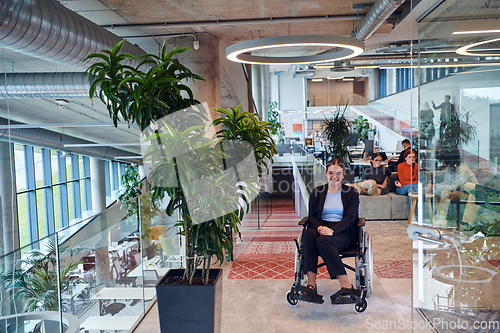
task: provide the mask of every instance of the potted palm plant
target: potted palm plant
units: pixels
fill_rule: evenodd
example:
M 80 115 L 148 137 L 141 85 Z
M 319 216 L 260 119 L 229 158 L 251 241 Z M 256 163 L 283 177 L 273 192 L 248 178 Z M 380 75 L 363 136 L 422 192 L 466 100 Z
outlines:
M 255 190 L 254 183 L 241 181 L 239 168 L 248 156 L 263 157 L 272 157 L 276 148 L 265 126 L 245 113 L 244 121 L 235 124 L 240 127 L 249 126 L 246 138 L 250 143 L 234 142 L 219 142 L 213 137 L 208 136 L 205 128 L 208 118 L 204 109 L 194 97 L 190 89 L 184 84 L 184 80 L 203 80 L 199 77 L 173 57 L 187 49 L 175 49 L 168 53 L 164 43 L 159 56 L 148 54 L 138 58 L 122 53 L 123 42 L 119 42 L 112 50 L 103 50 L 104 54 L 91 54 L 87 58 L 97 58 L 101 60 L 88 68 L 87 74 L 93 79 L 89 93 L 92 99 L 96 94 L 106 105 L 115 126 L 119 119 L 131 123 L 136 122 L 150 144 L 144 155 L 153 170 L 148 180 L 152 186 L 153 204 L 168 196 L 166 212 L 171 216 L 178 211 L 180 232 L 185 237 L 186 265 L 181 271 L 171 270 L 157 284 L 157 296 L 162 332 L 167 330 L 180 331 L 217 331 L 220 326 L 220 312 L 221 289 L 220 270 L 210 270 L 213 258 L 220 264 L 224 262 L 224 254 L 232 251 L 232 231 L 238 233 L 238 225 L 244 212 L 239 205 L 239 200 L 249 201 Z M 238 196 L 230 195 L 233 178 L 239 180 L 236 184 Z M 190 184 L 196 184 L 196 191 L 189 188 Z M 231 138 L 220 132 L 219 137 Z M 216 125 L 224 121 L 214 121 Z M 225 172 L 233 169 L 238 172 Z
M 348 103 L 343 108 L 339 105 L 331 118 L 327 118 L 326 115 L 323 125 L 323 134 L 328 142 L 327 149 L 328 155 L 332 158 L 339 158 L 346 162 L 351 162 L 350 152 L 348 148 L 348 144 L 351 134 L 350 124 L 345 114 L 348 108 Z

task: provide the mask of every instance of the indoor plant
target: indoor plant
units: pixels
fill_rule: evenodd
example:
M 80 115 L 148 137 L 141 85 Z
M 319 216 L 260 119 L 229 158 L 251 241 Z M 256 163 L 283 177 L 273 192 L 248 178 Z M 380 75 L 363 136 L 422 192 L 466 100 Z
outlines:
M 224 259 L 224 252 L 232 251 L 232 231 L 237 232 L 243 210 L 237 206 L 239 198 L 228 196 L 224 188 L 225 181 L 211 176 L 222 174 L 227 163 L 238 159 L 241 143 L 218 143 L 206 135 L 205 128 L 208 118 L 189 88 L 181 82 L 185 79 L 200 80 L 199 76 L 193 73 L 172 56 L 187 49 L 177 49 L 167 52 L 165 43 L 161 49 L 160 56 L 148 54 L 138 58 L 120 52 L 124 42 L 120 42 L 111 50 L 104 50 L 104 54 L 91 54 L 86 58 L 99 58 L 103 60 L 87 68 L 88 76 L 96 76 L 89 92 L 91 99 L 96 93 L 106 105 L 115 126 L 119 119 L 132 123 L 136 122 L 151 144 L 144 155 L 154 166 L 149 179 L 152 183 L 153 202 L 169 197 L 166 213 L 172 215 L 178 211 L 181 218 L 177 225 L 185 237 L 186 255 L 186 266 L 178 283 L 190 285 L 199 282 L 205 284 L 213 283 L 216 289 L 220 289 L 210 278 L 211 258 L 215 257 L 217 262 L 222 263 Z M 215 120 L 214 125 L 222 123 L 227 127 L 218 134 L 223 139 L 237 138 L 248 141 L 254 152 L 256 160 L 270 159 L 276 151 L 276 146 L 270 136 L 270 130 L 274 125 L 260 121 L 250 113 L 226 112 L 227 116 L 234 115 L 230 120 Z M 226 202 L 228 207 L 237 207 L 229 211 L 222 209 L 223 215 L 203 217 L 203 223 L 194 223 L 195 215 L 206 210 L 189 208 L 189 203 L 216 210 L 218 200 L 206 202 L 204 197 L 196 194 L 208 192 L 215 198 Z M 256 191 L 252 183 L 244 184 L 240 182 L 238 192 L 245 201 Z M 190 184 L 196 181 L 197 186 L 207 190 L 199 190 L 191 195 L 179 184 Z M 170 311 L 162 311 L 160 299 L 168 298 L 158 295 L 160 318 Z M 200 279 L 196 278 L 197 268 L 201 263 L 204 267 Z M 180 304 L 174 303 L 173 308 L 180 309 Z M 174 121 L 164 120 L 169 117 L 175 117 Z M 200 296 L 195 297 L 196 302 L 200 304 Z M 185 315 L 189 310 L 178 310 Z M 217 318 L 213 319 L 212 324 L 217 323 Z
M 350 152 L 348 148 L 348 144 L 351 134 L 350 124 L 345 114 L 348 108 L 348 103 L 343 107 L 339 105 L 333 113 L 333 117 L 329 119 L 326 116 L 323 124 L 323 134 L 328 142 L 327 151 L 330 158 L 339 158 L 348 163 L 351 161 Z
M 358 136 L 358 142 L 364 142 L 368 137 L 368 131 L 370 128 L 370 123 L 369 125 L 367 118 L 366 120 L 363 116 L 359 116 L 353 120 L 352 121 L 353 133 L 356 133 Z
M 278 107 L 278 103 L 275 101 L 271 101 L 273 102 L 269 102 L 268 109 L 268 121 L 271 123 L 276 125 L 276 130 L 278 138 L 278 140 L 277 140 L 279 144 L 284 144 L 284 140 L 285 134 L 284 129 L 284 125 L 283 123 L 279 121 L 279 112 L 277 111 Z
M 27 312 L 43 310 L 48 311 L 59 311 L 59 305 L 58 283 L 61 285 L 61 292 L 69 292 L 70 288 L 81 282 L 79 279 L 69 279 L 70 273 L 82 262 L 78 261 L 70 261 L 66 267 L 60 267 L 60 280 L 58 281 L 58 268 L 56 251 L 59 251 L 59 255 L 63 255 L 66 251 L 70 251 L 70 257 L 84 250 L 80 248 L 71 249 L 60 240 L 59 248 L 56 247 L 54 238 L 47 238 L 46 249 L 49 252 L 43 252 L 36 250 L 32 251 L 26 259 L 22 259 L 16 262 L 12 270 L 3 271 L 0 275 L 0 279 L 4 289 L 10 291 L 11 297 L 13 301 L 22 300 L 24 305 L 23 311 Z M 69 303 L 67 299 L 61 298 L 63 310 L 67 310 Z

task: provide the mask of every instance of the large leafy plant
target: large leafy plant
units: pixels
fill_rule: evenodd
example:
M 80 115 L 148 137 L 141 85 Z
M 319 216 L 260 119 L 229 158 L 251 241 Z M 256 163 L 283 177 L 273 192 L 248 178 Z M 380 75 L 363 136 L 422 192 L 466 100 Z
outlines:
M 259 115 L 245 111 L 240 111 L 241 104 L 234 108 L 230 108 L 227 110 L 220 108 L 214 109 L 224 115 L 213 121 L 214 125 L 222 124 L 222 128 L 217 133 L 220 138 L 224 140 L 241 140 L 249 143 L 253 147 L 256 162 L 260 175 L 262 172 L 262 165 L 268 170 L 268 164 L 273 162 L 273 156 L 277 154 L 276 144 L 272 138 L 272 135 L 277 133 L 278 125 L 273 123 L 260 120 Z
M 360 142 L 364 142 L 368 137 L 368 130 L 370 129 L 370 125 L 367 119 L 366 119 L 362 116 L 358 116 L 358 117 L 352 120 L 353 133 L 356 133 L 358 136 L 358 141 Z
M 175 49 L 168 52 L 164 43 L 159 56 L 149 54 L 136 58 L 131 55 L 120 53 L 124 42 L 120 42 L 111 50 L 104 50 L 102 54 L 91 54 L 86 58 L 100 58 L 101 61 L 89 67 L 87 73 L 93 80 L 89 93 L 91 98 L 96 95 L 105 103 L 115 126 L 120 119 L 132 123 L 136 122 L 151 144 L 144 155 L 153 165 L 150 180 L 152 184 L 153 202 L 158 202 L 168 194 L 169 201 L 165 212 L 171 216 L 178 211 L 181 217 L 178 224 L 181 228 L 181 234 L 185 235 L 186 257 L 185 281 L 192 283 L 195 270 L 199 265 L 203 265 L 204 282 L 208 283 L 208 270 L 213 256 L 222 264 L 225 252 L 232 251 L 232 230 L 237 231 L 243 212 L 237 205 L 238 197 L 229 195 L 223 186 L 229 183 L 222 177 L 214 179 L 212 176 L 223 172 L 225 167 L 218 162 L 232 159 L 230 153 L 238 149 L 221 149 L 213 139 L 206 136 L 205 127 L 208 120 L 205 112 L 194 112 L 195 108 L 187 108 L 200 103 L 194 97 L 189 87 L 184 84 L 185 80 L 202 80 L 200 76 L 193 73 L 173 56 L 188 49 Z M 276 151 L 274 143 L 266 130 L 268 125 L 261 124 L 251 116 L 245 116 L 244 122 L 249 128 L 243 136 L 253 146 L 257 157 L 270 158 Z M 188 193 L 181 185 L 188 184 L 197 181 L 198 191 L 194 193 Z M 239 192 L 245 197 L 251 186 L 240 186 Z M 206 212 L 220 211 L 219 215 L 201 216 Z M 215 201 L 206 201 L 206 196 L 202 196 L 208 192 Z M 218 201 L 227 203 L 226 207 L 218 207 Z M 204 221 L 204 223 L 195 223 L 195 217 Z M 189 120 L 187 125 L 183 119 L 186 115 Z M 188 208 L 188 194 L 192 208 Z M 228 212 L 227 207 L 235 208 Z M 166 115 L 170 121 L 164 121 Z M 137 189 L 133 185 L 131 192 Z M 259 133 L 260 129 L 266 133 Z
M 167 53 L 166 42 L 162 45 L 159 56 L 152 54 L 146 54 L 138 58 L 126 53 L 121 53 L 125 40 L 116 44 L 112 50 L 102 50 L 104 54 L 94 53 L 87 56 L 84 60 L 95 58 L 101 60 L 91 66 L 85 71 L 92 83 L 89 92 L 90 99 L 97 95 L 106 106 L 115 127 L 120 119 L 130 123 L 135 123 L 140 127 L 141 131 L 145 129 L 153 122 L 171 113 L 198 103 L 194 98 L 191 90 L 184 82 L 190 80 L 204 80 L 201 76 L 193 73 L 173 56 L 188 50 L 187 48 L 174 49 Z
M 17 261 L 14 269 L 5 271 L 0 274 L 0 278 L 3 288 L 10 292 L 12 301 L 22 300 L 24 304 L 24 311 L 30 312 L 38 310 L 55 311 L 59 310 L 58 280 L 60 284 L 62 292 L 68 292 L 72 286 L 80 282 L 78 279 L 70 279 L 68 275 L 82 262 L 77 262 L 71 261 L 67 266 L 61 267 L 60 276 L 60 281 L 57 277 L 57 258 L 56 254 L 57 248 L 53 238 L 49 238 L 47 242 L 47 252 L 32 251 L 28 258 Z M 71 256 L 83 250 L 79 248 L 71 249 L 62 243 L 59 247 L 60 256 L 68 250 Z M 67 300 L 61 299 L 62 305 L 65 310 L 69 304 Z
M 276 131 L 278 138 L 278 143 L 283 145 L 284 141 L 285 133 L 284 128 L 284 124 L 281 122 L 279 120 L 278 103 L 275 101 L 271 101 L 273 102 L 269 102 L 268 109 L 268 121 L 273 124 L 276 125 Z
M 346 162 L 350 162 L 351 159 L 348 144 L 351 134 L 350 124 L 345 114 L 348 108 L 347 103 L 344 107 L 340 106 L 337 106 L 336 111 L 332 113 L 332 117 L 330 118 L 325 117 L 323 124 L 323 134 L 328 142 L 327 151 L 331 158 L 339 158 Z

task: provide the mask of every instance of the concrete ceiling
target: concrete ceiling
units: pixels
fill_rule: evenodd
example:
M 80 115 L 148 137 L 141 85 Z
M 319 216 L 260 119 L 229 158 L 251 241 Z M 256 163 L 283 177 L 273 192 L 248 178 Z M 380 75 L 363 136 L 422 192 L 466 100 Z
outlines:
M 209 34 L 228 44 L 250 39 L 288 35 L 330 35 L 349 36 L 373 4 L 374 0 L 156 0 L 62 0 L 61 4 L 80 15 L 139 46 L 147 52 L 156 53 L 164 40 L 172 42 L 173 38 L 164 35 L 173 34 Z M 484 39 L 486 36 L 452 36 L 453 21 L 477 17 L 500 17 L 500 0 L 473 1 L 455 0 L 414 0 L 403 3 L 392 16 L 390 20 L 379 27 L 373 36 L 366 41 L 366 51 L 364 57 L 385 55 L 389 59 L 395 55 L 405 54 L 409 56 L 410 40 L 416 50 L 420 45 L 429 49 L 444 49 L 448 46 L 464 45 L 473 40 Z M 91 102 L 89 98 L 73 98 L 68 100 L 69 104 L 61 108 L 53 99 L 36 99 L 0 100 L 0 116 L 31 124 L 109 122 L 108 113 L 100 101 Z M 60 64 L 37 59 L 6 49 L 0 49 L 0 64 L 2 72 L 63 72 L 76 70 Z M 121 142 L 130 143 L 139 141 L 139 131 L 135 128 L 122 127 L 105 129 L 86 127 L 58 129 L 64 133 L 100 143 Z M 351 4 L 366 3 L 365 9 L 358 11 L 351 10 Z M 133 153 L 139 153 L 138 148 L 123 148 Z M 303 23 L 297 19 L 307 17 L 311 20 Z M 428 57 L 451 56 L 437 53 Z M 280 19 L 289 19 L 286 23 L 275 23 Z M 371 62 L 361 57 L 357 62 Z M 424 18 L 419 24 L 415 21 Z

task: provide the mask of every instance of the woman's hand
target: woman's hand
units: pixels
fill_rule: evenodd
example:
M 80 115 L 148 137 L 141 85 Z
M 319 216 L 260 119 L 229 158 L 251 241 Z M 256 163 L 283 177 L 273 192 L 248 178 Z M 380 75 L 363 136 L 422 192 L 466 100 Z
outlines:
M 319 234 L 321 235 L 332 236 L 333 234 L 333 230 L 329 228 L 324 226 L 321 226 L 317 228 Z
M 401 184 L 399 180 L 396 180 L 395 183 L 396 188 L 397 187 L 401 187 Z

